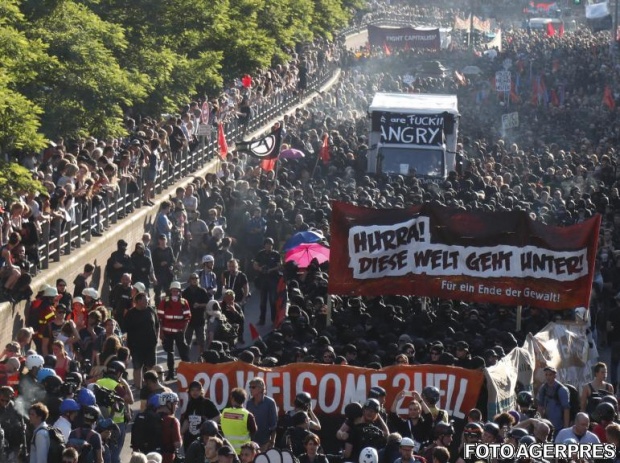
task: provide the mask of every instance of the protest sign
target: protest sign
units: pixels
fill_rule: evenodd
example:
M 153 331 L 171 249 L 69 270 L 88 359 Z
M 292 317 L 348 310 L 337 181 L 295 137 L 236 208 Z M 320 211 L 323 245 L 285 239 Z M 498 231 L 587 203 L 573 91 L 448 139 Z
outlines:
M 521 390 L 531 390 L 534 368 L 534 357 L 527 349 L 521 348 L 515 348 L 495 365 L 490 367 L 485 370 L 487 393 L 488 391 L 488 416 L 492 416 L 515 408 L 515 403 L 517 384 Z
M 368 39 L 371 46 L 382 47 L 386 46 L 390 49 L 397 48 L 414 49 L 427 49 L 439 51 L 441 44 L 439 28 L 417 28 L 409 27 L 393 28 L 368 25 Z

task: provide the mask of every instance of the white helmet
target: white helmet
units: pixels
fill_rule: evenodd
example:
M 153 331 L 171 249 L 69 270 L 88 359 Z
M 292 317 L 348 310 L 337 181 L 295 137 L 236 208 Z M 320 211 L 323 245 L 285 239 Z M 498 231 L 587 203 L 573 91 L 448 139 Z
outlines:
M 32 354 L 27 357 L 25 361 L 25 367 L 29 369 L 30 370 L 34 368 L 42 368 L 45 362 L 43 357 L 37 354 Z
M 369 447 L 365 447 L 360 453 L 359 459 L 359 463 L 378 463 L 379 459 L 377 450 L 375 448 Z
M 206 255 L 204 255 L 202 259 L 202 263 L 214 263 L 214 258 L 212 255 L 208 254 Z
M 83 290 L 82 293 L 83 296 L 88 296 L 92 298 L 93 299 L 97 299 L 99 298 L 99 294 L 97 290 L 93 288 L 88 287 Z
M 82 297 L 78 296 L 77 296 L 73 298 L 73 302 L 75 303 L 79 303 L 83 305 L 84 305 L 84 301 Z
M 146 292 L 146 288 L 143 282 L 135 282 L 137 283 L 133 284 L 133 288 L 139 293 L 144 293 Z
M 171 290 L 174 289 L 181 290 L 181 283 L 177 281 L 173 281 L 170 285 L 169 289 Z
M 169 403 L 177 403 L 179 402 L 179 398 L 177 394 L 173 392 L 164 392 L 159 395 L 159 404 L 160 406 L 164 406 L 168 404 Z
M 58 296 L 58 292 L 56 288 L 52 287 L 48 287 L 44 289 L 43 293 L 43 297 L 56 297 Z

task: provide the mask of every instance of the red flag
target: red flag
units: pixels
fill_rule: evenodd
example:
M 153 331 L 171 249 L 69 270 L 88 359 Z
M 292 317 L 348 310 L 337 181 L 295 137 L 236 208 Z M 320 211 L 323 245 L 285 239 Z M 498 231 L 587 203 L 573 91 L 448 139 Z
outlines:
M 550 37 L 555 35 L 555 29 L 552 23 L 547 23 L 546 28 L 547 36 L 549 36 Z
M 225 136 L 223 124 L 220 121 L 218 124 L 218 141 L 219 153 L 223 160 L 226 161 L 228 152 L 228 147 Z
M 563 37 L 565 31 L 564 27 L 564 23 L 562 22 L 561 21 L 558 32 L 559 37 Z
M 281 276 L 278 282 L 276 292 L 276 316 L 274 322 L 274 328 L 278 329 L 282 322 L 286 317 L 287 313 L 288 299 L 288 293 L 287 286 L 285 278 Z
M 388 46 L 387 43 L 384 43 L 384 52 L 386 56 L 391 56 L 391 51 Z
M 602 101 L 610 110 L 614 110 L 615 108 L 615 100 L 612 93 L 610 86 L 606 86 L 604 92 L 603 101 Z
M 261 162 L 260 166 L 264 171 L 269 172 L 274 170 L 276 164 L 277 158 L 272 158 L 274 159 L 265 159 Z
M 551 103 L 552 105 L 557 107 L 560 103 L 558 95 L 554 88 L 553 90 L 552 88 L 551 92 Z
M 249 328 L 252 342 L 253 341 L 254 341 L 261 338 L 260 334 L 257 328 L 253 323 L 249 323 Z
M 324 165 L 328 164 L 330 160 L 329 145 L 329 135 L 325 133 L 324 137 L 322 147 L 320 151 L 320 157 Z

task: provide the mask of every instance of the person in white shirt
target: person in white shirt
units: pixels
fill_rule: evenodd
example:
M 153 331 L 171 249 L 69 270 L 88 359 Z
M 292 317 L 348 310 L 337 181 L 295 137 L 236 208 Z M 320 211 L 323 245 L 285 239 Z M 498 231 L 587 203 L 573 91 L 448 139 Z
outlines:
M 34 429 L 30 447 L 30 463 L 47 463 L 48 452 L 50 445 L 50 439 L 46 422 L 49 415 L 49 410 L 44 404 L 37 402 L 30 407 L 28 411 L 29 421 Z
M 66 442 L 68 442 L 69 436 L 72 430 L 72 423 L 76 418 L 80 410 L 80 406 L 75 400 L 71 399 L 64 399 L 61 403 L 60 408 L 60 412 L 61 416 L 57 419 L 53 426 L 57 427 L 61 431 L 64 437 Z
M 560 430 L 557 435 L 555 441 L 557 443 L 565 443 L 567 439 L 575 439 L 576 442 L 580 444 L 585 444 L 600 443 L 598 436 L 588 430 L 590 422 L 589 416 L 586 413 L 580 412 L 575 417 L 574 425 Z

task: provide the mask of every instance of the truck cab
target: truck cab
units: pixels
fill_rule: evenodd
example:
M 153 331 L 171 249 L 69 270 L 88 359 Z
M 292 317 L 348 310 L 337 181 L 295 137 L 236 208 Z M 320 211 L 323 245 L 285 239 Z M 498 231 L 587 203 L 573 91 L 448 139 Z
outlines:
M 368 173 L 413 176 L 432 179 L 445 179 L 450 171 L 455 170 L 455 163 L 459 116 L 456 95 L 377 93 L 374 97 L 369 109 L 370 127 L 368 162 Z

